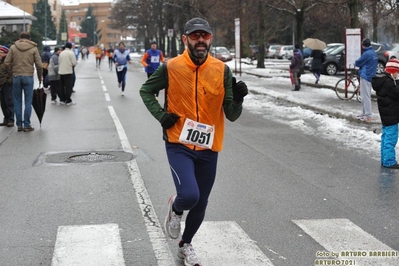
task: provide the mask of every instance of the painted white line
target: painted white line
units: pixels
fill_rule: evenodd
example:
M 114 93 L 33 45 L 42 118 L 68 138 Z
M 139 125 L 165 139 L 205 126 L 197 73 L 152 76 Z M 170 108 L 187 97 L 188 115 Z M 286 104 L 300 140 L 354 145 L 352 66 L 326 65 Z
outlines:
M 105 93 L 104 96 L 105 96 L 105 100 L 109 102 L 110 100 L 111 102 L 111 99 L 108 93 Z
M 103 91 L 107 91 L 107 89 L 105 85 L 102 85 L 102 87 Z
M 254 241 L 249 238 L 249 237 L 237 223 L 233 221 L 220 221 L 214 222 L 208 221 L 204 221 L 195 236 L 195 238 L 192 244 L 203 265 L 210 266 L 232 265 L 247 266 L 272 266 L 273 264 L 259 248 Z M 184 228 L 184 223 L 182 223 L 182 228 Z
M 69 266 L 73 265 L 78 266 L 125 266 L 121 241 L 119 233 L 119 229 L 117 224 L 104 224 L 102 225 L 65 226 L 60 226 L 58 229 L 56 242 L 51 265 L 54 266 Z
M 104 82 L 101 75 L 100 77 L 100 81 L 103 86 L 104 84 Z
M 333 253 L 337 255 L 338 259 L 355 261 L 356 265 L 366 266 L 370 265 L 388 266 L 399 265 L 399 260 L 398 253 L 391 248 L 374 237 L 347 219 L 318 219 L 314 220 L 294 220 L 292 221 L 327 250 L 329 254 L 315 253 L 315 259 L 322 259 L 325 257 L 330 257 Z M 382 256 L 381 251 L 390 252 L 396 256 Z M 355 265 L 353 264 L 341 264 L 344 265 Z
M 160 223 L 158 219 L 140 173 L 136 160 L 133 160 L 127 163 L 129 170 L 131 179 L 142 214 L 143 219 L 149 235 L 150 241 L 153 247 L 153 250 L 159 266 L 175 266 L 175 262 L 168 245 Z M 127 152 L 134 153 L 129 142 L 122 125 L 113 107 L 112 106 L 108 106 L 109 111 L 117 130 L 124 151 Z

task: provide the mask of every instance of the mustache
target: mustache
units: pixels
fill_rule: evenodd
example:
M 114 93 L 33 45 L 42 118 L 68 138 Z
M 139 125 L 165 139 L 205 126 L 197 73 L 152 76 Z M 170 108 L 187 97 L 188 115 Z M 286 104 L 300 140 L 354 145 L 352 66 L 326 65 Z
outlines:
M 206 43 L 205 42 L 201 42 L 196 44 L 195 44 L 194 48 L 196 48 L 200 46 L 203 46 L 208 47 Z

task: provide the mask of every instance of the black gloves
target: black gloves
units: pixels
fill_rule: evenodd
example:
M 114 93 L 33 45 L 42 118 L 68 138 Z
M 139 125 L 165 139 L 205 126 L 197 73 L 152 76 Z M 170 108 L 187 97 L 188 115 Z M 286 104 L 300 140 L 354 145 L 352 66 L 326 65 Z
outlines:
M 179 116 L 173 113 L 167 113 L 161 118 L 160 122 L 163 128 L 168 129 L 172 127 L 176 122 L 179 118 Z
M 244 97 L 248 94 L 248 89 L 246 85 L 243 81 L 236 82 L 236 78 L 234 76 L 232 79 L 233 101 L 236 103 L 240 103 L 242 102 Z

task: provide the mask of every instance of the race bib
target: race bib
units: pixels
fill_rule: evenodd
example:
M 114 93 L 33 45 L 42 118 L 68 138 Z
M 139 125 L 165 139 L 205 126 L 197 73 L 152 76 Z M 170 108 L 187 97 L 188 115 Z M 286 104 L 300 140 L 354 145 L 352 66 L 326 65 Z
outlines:
M 151 56 L 151 63 L 159 63 L 160 61 L 160 57 L 158 56 Z
M 118 64 L 117 69 L 117 71 L 120 72 L 124 69 L 124 65 L 120 65 L 120 67 Z
M 198 146 L 204 148 L 211 149 L 213 143 L 215 130 L 214 132 L 214 126 L 206 125 L 208 124 L 199 123 L 190 119 L 186 118 L 184 125 L 179 138 L 179 142 L 186 144 L 190 144 Z

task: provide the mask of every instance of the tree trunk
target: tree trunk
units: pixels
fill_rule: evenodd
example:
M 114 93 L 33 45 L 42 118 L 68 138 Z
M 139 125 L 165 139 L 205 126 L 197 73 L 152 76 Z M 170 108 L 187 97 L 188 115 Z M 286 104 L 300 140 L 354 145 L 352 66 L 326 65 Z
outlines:
M 359 27 L 358 10 L 358 4 L 359 6 L 358 0 L 348 0 L 348 5 L 350 16 L 350 27 L 353 28 L 357 28 Z

